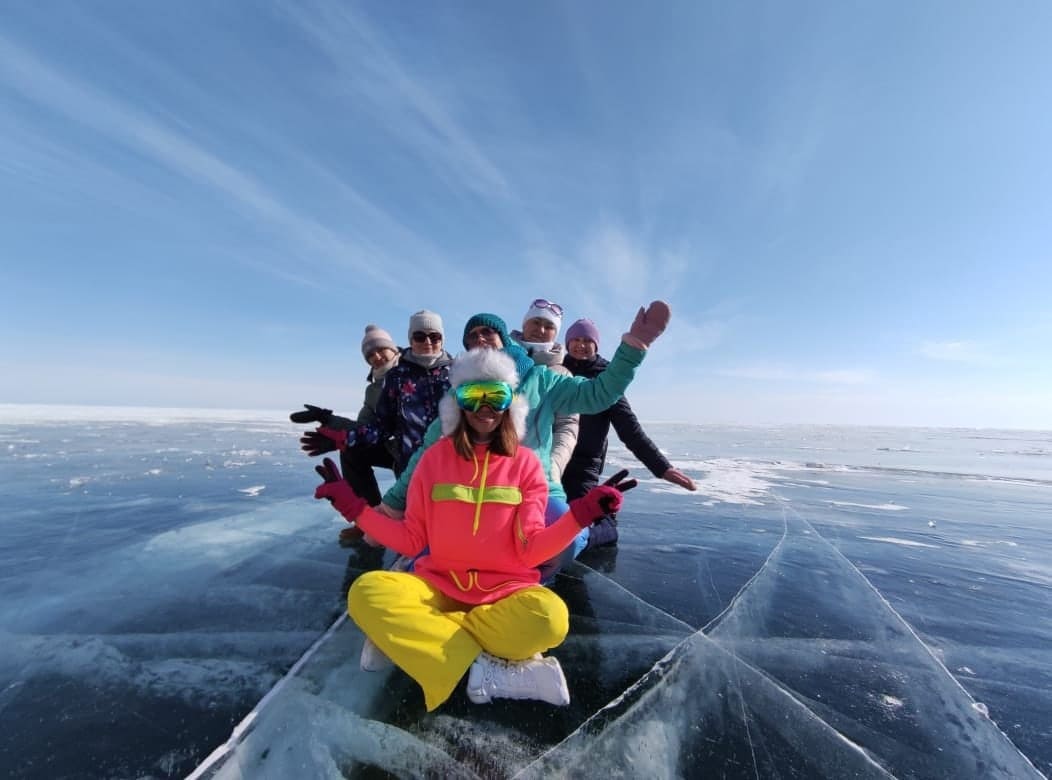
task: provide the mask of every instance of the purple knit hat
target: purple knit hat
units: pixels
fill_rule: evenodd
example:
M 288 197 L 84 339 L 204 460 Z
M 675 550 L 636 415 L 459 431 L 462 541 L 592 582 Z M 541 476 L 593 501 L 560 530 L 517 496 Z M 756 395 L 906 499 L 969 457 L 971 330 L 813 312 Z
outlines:
M 565 340 L 567 344 L 574 338 L 578 338 L 590 340 L 596 345 L 597 352 L 600 344 L 598 328 L 592 320 L 586 318 L 582 318 L 574 322 L 565 332 Z

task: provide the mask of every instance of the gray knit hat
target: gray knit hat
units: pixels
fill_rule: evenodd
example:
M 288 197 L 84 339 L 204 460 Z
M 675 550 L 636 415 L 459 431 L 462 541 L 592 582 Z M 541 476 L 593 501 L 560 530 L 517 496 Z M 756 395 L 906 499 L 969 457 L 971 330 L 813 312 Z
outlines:
M 499 349 L 476 348 L 458 355 L 451 366 L 449 375 L 451 390 L 439 401 L 439 414 L 443 435 L 449 435 L 455 430 L 463 412 L 458 405 L 453 391 L 460 385 L 469 382 L 483 380 L 493 380 L 506 382 L 515 390 L 519 382 L 514 360 Z M 516 393 L 508 410 L 520 441 L 525 435 L 527 414 L 529 410 L 528 402 L 522 394 Z
M 437 332 L 443 335 L 444 341 L 444 331 L 441 317 L 437 313 L 427 310 L 421 310 L 410 316 L 409 329 L 408 333 L 410 341 L 412 340 L 412 334 L 417 331 L 426 332 Z
M 363 357 L 368 358 L 369 354 L 378 349 L 387 348 L 397 351 L 397 346 L 390 335 L 387 331 L 374 324 L 368 324 L 365 329 L 365 334 L 361 343 L 361 349 Z

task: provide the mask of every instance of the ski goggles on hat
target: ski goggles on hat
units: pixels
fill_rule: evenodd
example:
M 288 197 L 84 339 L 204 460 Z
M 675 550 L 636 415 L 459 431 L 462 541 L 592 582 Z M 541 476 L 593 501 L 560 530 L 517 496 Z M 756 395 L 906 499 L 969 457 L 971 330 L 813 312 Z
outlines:
M 513 399 L 513 389 L 508 383 L 501 381 L 479 381 L 463 383 L 456 388 L 455 395 L 458 406 L 466 411 L 477 412 L 483 404 L 490 407 L 495 411 L 500 412 L 509 408 Z
M 531 303 L 531 308 L 547 309 L 553 312 L 557 316 L 562 318 L 564 311 L 562 306 L 554 302 L 542 298 L 540 299 L 536 299 Z

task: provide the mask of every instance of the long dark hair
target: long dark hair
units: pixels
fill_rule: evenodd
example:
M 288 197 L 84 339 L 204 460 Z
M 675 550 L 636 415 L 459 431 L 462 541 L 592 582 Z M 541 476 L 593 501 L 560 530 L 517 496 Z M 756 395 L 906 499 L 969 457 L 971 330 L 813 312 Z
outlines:
M 510 413 L 505 409 L 500 423 L 489 443 L 489 451 L 495 454 L 509 456 L 515 456 L 519 443 L 519 437 Z M 461 410 L 460 418 L 455 429 L 450 435 L 454 448 L 458 455 L 469 461 L 474 457 L 474 445 L 470 437 L 471 430 L 466 420 L 466 414 Z

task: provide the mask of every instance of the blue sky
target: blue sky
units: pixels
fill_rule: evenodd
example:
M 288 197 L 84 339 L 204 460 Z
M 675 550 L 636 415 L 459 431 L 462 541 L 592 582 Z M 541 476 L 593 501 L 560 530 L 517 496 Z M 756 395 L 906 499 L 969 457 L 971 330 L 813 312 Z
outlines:
M 365 323 L 378 322 L 404 344 L 409 313 L 424 307 L 441 312 L 453 347 L 468 315 L 495 310 L 515 328 L 533 297 L 548 297 L 599 323 L 607 356 L 641 303 L 664 297 L 673 307 L 672 326 L 648 357 L 628 396 L 643 419 L 722 423 L 825 423 L 1052 428 L 1052 46 L 1052 4 L 990 3 L 232 2 L 219 3 L 6 3 L 0 17 L 0 402 L 290 409 L 308 401 L 356 412 L 365 384 L 359 344 Z

